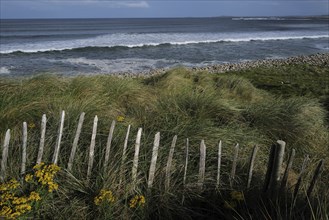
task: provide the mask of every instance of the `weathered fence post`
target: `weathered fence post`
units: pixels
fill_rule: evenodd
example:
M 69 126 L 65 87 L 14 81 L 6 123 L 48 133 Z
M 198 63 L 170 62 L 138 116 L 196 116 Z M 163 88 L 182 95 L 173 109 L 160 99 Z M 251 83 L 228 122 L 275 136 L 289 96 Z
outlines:
M 172 141 L 171 147 L 170 149 L 168 158 L 167 163 L 166 169 L 165 186 L 165 191 L 168 191 L 170 184 L 171 172 L 172 158 L 173 160 L 174 151 L 177 139 L 177 135 L 175 135 Z
M 8 156 L 9 145 L 10 139 L 10 129 L 8 129 L 5 135 L 4 143 L 3 147 L 2 156 L 1 165 L 0 180 L 2 183 L 5 179 L 6 175 L 7 162 Z
M 74 159 L 78 144 L 79 139 L 81 132 L 82 127 L 84 120 L 85 114 L 86 113 L 82 112 L 79 118 L 78 126 L 77 127 L 76 134 L 73 142 L 71 151 L 67 167 L 67 169 L 70 173 L 72 170 L 72 168 Z
M 235 178 L 236 169 L 238 157 L 239 149 L 239 144 L 237 143 L 235 147 L 234 155 L 233 160 L 231 173 L 230 178 L 230 186 L 232 189 L 233 185 Z
M 186 182 L 186 178 L 188 165 L 189 155 L 189 140 L 190 139 L 186 138 L 186 141 L 185 156 L 184 173 L 183 176 L 183 186 L 185 190 Z M 183 204 L 185 199 L 185 195 L 183 194 L 181 203 Z
M 186 142 L 186 149 L 185 154 L 186 152 L 185 161 L 184 171 L 183 180 L 183 184 L 185 187 L 186 183 L 187 167 L 188 167 L 189 151 L 189 140 L 187 137 Z
M 41 124 L 41 134 L 39 148 L 38 152 L 37 159 L 36 163 L 39 164 L 41 163 L 42 159 L 43 153 L 45 142 L 46 125 L 47 120 L 46 115 L 47 114 L 43 114 Z
M 142 129 L 143 128 L 139 128 L 137 134 L 135 146 L 135 150 L 133 162 L 132 173 L 132 181 L 134 185 L 134 187 L 137 181 L 137 173 L 139 157 L 139 153 L 141 141 Z
M 286 143 L 282 140 L 278 140 L 277 143 L 272 145 L 270 154 L 266 176 L 264 183 L 264 190 L 262 191 L 266 192 L 270 190 L 269 194 L 273 199 L 277 196 L 278 190 L 278 184 L 280 180 L 280 173 L 283 161 L 284 152 Z
M 256 158 L 257 150 L 258 152 L 258 147 L 259 146 L 255 145 L 252 152 L 250 159 L 248 173 L 247 188 L 247 189 L 251 187 L 250 186 L 252 178 L 254 163 Z
M 283 141 L 278 139 L 275 151 L 275 155 L 273 163 L 273 171 L 270 180 L 270 185 L 269 183 L 270 191 L 270 196 L 274 199 L 276 198 L 278 191 L 278 186 L 280 179 L 281 169 L 283 161 L 284 154 L 285 148 L 286 143 Z
M 148 184 L 148 188 L 149 190 L 152 186 L 154 179 L 155 175 L 156 165 L 158 155 L 158 151 L 160 142 L 160 132 L 157 132 L 155 135 L 153 147 L 152 153 L 152 157 L 149 171 Z
M 128 143 L 129 137 L 131 126 L 132 125 L 128 125 L 126 136 L 125 138 L 123 150 L 121 163 L 120 170 L 119 185 L 121 185 L 124 174 L 124 167 L 126 159 L 126 154 Z
M 58 137 L 57 139 L 55 148 L 53 156 L 53 164 L 57 164 L 58 160 L 59 153 L 60 151 L 60 147 L 63 131 L 65 115 L 65 111 L 62 111 L 60 125 L 58 133 Z
M 22 154 L 21 171 L 21 175 L 23 175 L 25 173 L 26 169 L 26 161 L 27 155 L 26 151 L 27 143 L 27 123 L 25 122 L 23 122 L 23 129 L 22 146 Z
M 111 124 L 111 125 L 107 141 L 106 148 L 105 156 L 104 167 L 104 175 L 106 174 L 108 165 L 109 158 L 113 136 L 115 125 L 116 123 L 114 119 Z
M 202 140 L 200 146 L 200 155 L 199 170 L 198 187 L 202 190 L 205 178 L 205 173 L 206 157 L 206 146 L 204 140 Z
M 288 162 L 281 182 L 280 192 L 283 193 L 287 185 L 288 175 L 289 177 L 289 172 L 292 166 L 294 157 L 295 157 L 295 149 L 292 149 L 290 154 Z
M 221 164 L 222 148 L 222 141 L 220 140 L 218 144 L 218 157 L 217 172 L 217 184 L 216 182 L 217 189 L 219 187 L 220 183 L 220 172 Z
M 311 196 L 311 194 L 314 188 L 316 181 L 320 174 L 321 169 L 323 165 L 323 160 L 320 160 L 319 164 L 317 166 L 315 171 L 311 182 L 309 187 L 307 191 L 307 197 L 310 198 Z
M 97 129 L 97 127 L 98 119 L 97 114 L 94 118 L 92 134 L 90 146 L 89 155 L 88 165 L 87 174 L 87 183 L 89 182 L 93 166 L 94 156 L 94 152 L 96 139 Z

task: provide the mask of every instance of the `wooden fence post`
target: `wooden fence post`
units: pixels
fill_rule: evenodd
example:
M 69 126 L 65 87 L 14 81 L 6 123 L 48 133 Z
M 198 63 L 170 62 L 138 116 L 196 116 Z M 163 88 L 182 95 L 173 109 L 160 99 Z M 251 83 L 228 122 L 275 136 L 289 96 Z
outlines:
M 152 186 L 154 179 L 155 175 L 156 165 L 158 155 L 158 151 L 160 142 L 160 132 L 157 132 L 155 135 L 153 147 L 152 153 L 152 157 L 149 172 L 148 184 L 148 188 L 149 190 Z
M 311 182 L 309 187 L 307 191 L 307 197 L 310 198 L 311 196 L 311 194 L 314 188 L 316 181 L 320 174 L 321 169 L 323 165 L 323 160 L 320 160 L 320 161 L 315 171 Z
M 62 111 L 60 125 L 58 133 L 58 137 L 57 139 L 55 148 L 53 156 L 53 164 L 57 164 L 58 162 L 58 156 L 60 151 L 60 147 L 63 131 L 65 115 L 65 111 Z
M 205 173 L 206 157 L 206 146 L 204 140 L 202 140 L 200 146 L 200 155 L 199 170 L 198 187 L 202 190 L 205 178 Z
M 113 120 L 111 125 L 107 141 L 105 156 L 104 167 L 104 176 L 107 172 L 107 169 L 108 165 L 110 152 L 111 148 L 111 144 L 112 142 L 113 136 L 115 125 L 116 124 L 115 120 Z
M 285 148 L 286 143 L 284 141 L 280 140 L 277 141 L 277 142 L 273 164 L 273 170 L 272 175 L 270 179 L 270 186 L 269 184 L 270 190 L 270 194 L 273 200 L 274 199 L 275 199 L 277 195 L 278 191 L 278 186 L 280 179 L 281 170 Z
M 1 167 L 0 176 L 0 180 L 2 183 L 5 179 L 6 175 L 7 162 L 8 158 L 8 154 L 10 138 L 10 130 L 9 128 L 6 132 L 4 142 L 2 154 Z
M 184 171 L 183 180 L 183 184 L 185 187 L 186 183 L 187 167 L 188 167 L 189 151 L 189 140 L 187 137 L 186 142 L 186 149 L 185 154 L 186 152 L 185 161 Z
M 250 159 L 249 165 L 248 176 L 247 185 L 247 189 L 251 188 L 250 187 L 251 182 L 252 178 L 254 163 L 256 158 L 257 150 L 258 152 L 258 147 L 259 146 L 255 145 L 252 152 Z
M 41 163 L 42 159 L 43 153 L 45 142 L 46 125 L 47 120 L 46 115 L 47 114 L 43 114 L 41 124 L 41 134 L 39 148 L 38 152 L 37 159 L 36 163 L 39 164 Z
M 166 169 L 165 186 L 165 191 L 168 191 L 169 190 L 171 174 L 171 169 L 172 161 L 174 153 L 174 151 L 177 139 L 177 135 L 175 135 L 172 141 L 171 147 L 169 153 Z
M 124 174 L 124 167 L 126 159 L 126 154 L 128 143 L 129 137 L 131 126 L 132 125 L 128 125 L 126 136 L 125 138 L 123 150 L 121 163 L 120 170 L 119 185 L 121 185 Z
M 22 146 L 22 154 L 21 171 L 21 175 L 23 175 L 25 173 L 26 169 L 26 163 L 27 155 L 26 151 L 27 143 L 27 123 L 25 122 L 23 122 L 23 129 Z
M 72 170 L 72 168 L 74 159 L 78 144 L 79 139 L 81 132 L 82 127 L 84 120 L 85 114 L 86 113 L 82 112 L 79 118 L 78 126 L 77 127 L 76 134 L 73 142 L 71 151 L 67 167 L 67 169 L 70 173 Z
M 137 180 L 137 172 L 138 168 L 139 154 L 140 146 L 141 142 L 142 128 L 139 128 L 137 134 L 135 146 L 135 150 L 133 162 L 132 173 L 132 181 L 134 185 L 136 184 Z
M 230 180 L 230 186 L 232 189 L 233 185 L 235 178 L 236 169 L 238 157 L 239 149 L 239 144 L 237 143 L 235 147 L 234 155 L 233 160 L 231 173 Z
M 288 162 L 281 182 L 280 192 L 283 193 L 286 187 L 289 174 L 290 169 L 292 168 L 293 160 L 295 156 L 295 149 L 292 149 L 290 154 Z
M 220 140 L 218 144 L 218 157 L 217 172 L 217 185 L 216 183 L 217 188 L 219 187 L 220 183 L 220 172 L 221 164 L 222 148 L 222 141 Z
M 94 156 L 94 152 L 96 139 L 97 129 L 97 127 L 98 119 L 97 114 L 94 118 L 92 134 L 90 146 L 89 155 L 88 165 L 87 176 L 87 183 L 89 182 L 93 166 Z

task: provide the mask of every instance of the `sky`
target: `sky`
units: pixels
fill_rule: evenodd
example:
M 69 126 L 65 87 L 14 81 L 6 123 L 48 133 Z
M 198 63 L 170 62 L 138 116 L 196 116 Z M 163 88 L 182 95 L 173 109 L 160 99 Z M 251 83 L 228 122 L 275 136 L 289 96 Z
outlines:
M 119 1 L 111 0 L 0 0 L 0 19 L 15 18 L 138 18 L 161 17 L 206 17 L 229 16 L 298 16 L 321 15 L 329 15 L 329 0 L 232 0 L 228 1 L 220 0 L 214 0 L 210 1 L 206 0 L 137 0 L 127 1 L 123 0 Z

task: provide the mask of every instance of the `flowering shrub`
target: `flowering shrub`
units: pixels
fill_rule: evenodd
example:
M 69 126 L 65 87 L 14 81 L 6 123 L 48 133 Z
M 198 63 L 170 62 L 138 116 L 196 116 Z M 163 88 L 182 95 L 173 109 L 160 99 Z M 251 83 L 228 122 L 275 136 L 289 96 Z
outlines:
M 100 205 L 105 203 L 106 204 L 114 203 L 115 199 L 112 192 L 113 191 L 102 189 L 98 195 L 98 196 L 95 197 L 94 200 L 95 205 L 99 206 Z
M 41 200 L 40 194 L 38 192 L 32 191 L 26 195 L 19 195 L 20 190 L 21 192 L 21 187 L 22 187 L 17 180 L 13 179 L 9 181 L 0 185 L 0 194 L 1 192 L 0 200 L 0 206 L 1 208 L 0 213 L 0 217 L 4 217 L 10 219 L 14 219 L 18 217 L 27 212 L 31 211 L 33 203 Z
M 134 208 L 143 207 L 145 203 L 145 197 L 142 195 L 138 196 L 140 195 L 137 195 L 133 197 L 129 202 L 129 206 L 130 208 Z
M 58 184 L 53 181 L 55 175 L 60 169 L 61 168 L 54 164 L 45 165 L 47 164 L 41 163 L 34 166 L 33 169 L 35 172 L 34 176 L 28 175 L 25 176 L 25 181 L 32 183 L 35 183 L 36 180 L 39 183 L 41 183 L 41 187 L 44 188 L 48 188 L 48 192 L 53 192 L 53 190 L 57 190 L 58 188 Z
M 58 189 L 58 184 L 54 182 L 54 176 L 60 169 L 57 165 L 51 164 L 46 166 L 43 162 L 33 167 L 33 173 L 27 174 L 25 175 L 24 180 L 20 183 L 15 179 L 11 179 L 10 181 L 0 184 L 0 218 L 13 219 L 20 217 L 25 214 L 29 213 L 37 202 L 41 201 L 46 195 L 46 193 L 52 193 L 53 191 Z

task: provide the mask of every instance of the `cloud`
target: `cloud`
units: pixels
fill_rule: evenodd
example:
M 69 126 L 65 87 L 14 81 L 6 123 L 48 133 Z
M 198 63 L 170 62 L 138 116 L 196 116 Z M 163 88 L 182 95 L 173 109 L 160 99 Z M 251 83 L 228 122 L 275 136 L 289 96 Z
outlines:
M 96 6 L 101 6 L 113 8 L 149 8 L 150 6 L 148 2 L 144 0 L 140 1 L 140 0 L 125 1 L 109 0 L 33 0 L 35 1 L 27 0 L 16 0 L 16 2 L 22 2 L 23 4 L 26 3 L 30 5 L 37 5 L 44 4 L 49 5 L 47 4 L 56 5 L 72 5 L 81 6 L 85 5 Z M 0 0 L 1 1 L 8 1 L 9 3 L 9 0 Z
M 146 1 L 141 1 L 135 0 L 137 1 L 125 1 L 107 0 L 69 0 L 65 2 L 73 2 L 76 4 L 105 4 L 109 6 L 115 7 L 119 7 L 138 8 L 148 8 L 149 6 L 148 2 Z M 60 2 L 62 3 L 66 1 L 61 0 L 48 0 L 51 1 Z
M 119 5 L 118 6 L 133 8 L 148 8 L 150 7 L 148 3 L 149 2 L 143 1 L 123 1 L 121 2 L 117 2 L 115 3 Z
M 41 2 L 50 2 L 62 4 L 84 5 L 104 5 L 115 8 L 148 8 L 150 7 L 147 1 L 126 1 L 106 0 L 62 0 L 38 0 Z
M 79 3 L 82 3 L 94 5 L 99 5 L 106 6 L 112 8 L 148 8 L 150 7 L 147 1 L 122 1 L 104 0 L 80 0 Z

